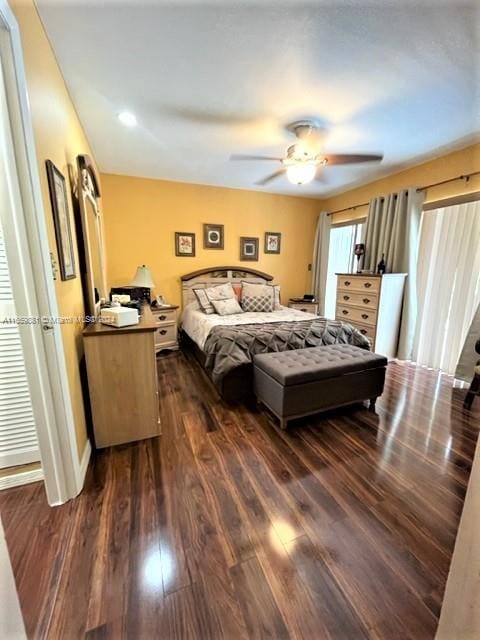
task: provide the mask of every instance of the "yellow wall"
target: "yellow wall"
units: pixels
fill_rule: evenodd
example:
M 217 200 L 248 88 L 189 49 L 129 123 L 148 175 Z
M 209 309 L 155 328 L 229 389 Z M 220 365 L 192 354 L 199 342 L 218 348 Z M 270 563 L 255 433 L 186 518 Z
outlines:
M 156 293 L 165 295 L 169 302 L 181 303 L 180 275 L 205 267 L 224 265 L 244 265 L 272 274 L 282 287 L 282 300 L 310 291 L 311 276 L 307 265 L 311 263 L 314 232 L 319 206 L 315 200 L 231 189 L 106 174 L 101 175 L 109 286 L 130 283 L 138 265 L 145 264 L 152 270 Z M 203 250 L 202 223 L 219 223 L 225 225 L 225 250 Z M 174 231 L 196 232 L 196 258 L 175 257 Z M 239 259 L 239 236 L 259 236 L 259 261 L 241 263 Z M 281 255 L 266 255 L 263 251 L 264 231 L 282 232 Z
M 29 0 L 9 0 L 19 24 L 23 47 L 28 89 L 45 212 L 51 250 L 57 258 L 57 252 L 45 165 L 45 160 L 50 159 L 68 179 L 69 169 L 75 171 L 77 154 L 91 154 L 88 143 L 68 93 L 62 76 L 33 2 Z M 83 452 L 86 441 L 86 430 L 79 372 L 79 361 L 83 353 L 81 332 L 82 325 L 62 325 L 64 348 L 73 408 L 79 457 Z M 78 256 L 76 254 L 77 278 L 62 282 L 59 275 L 55 284 L 60 316 L 82 316 L 84 311 L 81 281 L 78 271 Z M 75 235 L 72 205 L 70 200 L 71 226 Z
M 445 180 L 476 171 L 480 171 L 480 144 L 476 144 L 458 151 L 453 152 L 430 161 L 410 168 L 357 188 L 342 193 L 322 201 L 321 206 L 322 210 L 328 210 L 332 211 L 367 202 L 373 197 L 386 194 L 405 187 L 414 186 L 421 186 Z M 463 181 L 453 182 L 437 187 L 428 190 L 425 202 L 430 202 L 480 190 L 480 176 L 476 176 L 467 183 Z M 369 207 L 364 207 L 334 215 L 334 222 L 338 222 L 366 216 Z

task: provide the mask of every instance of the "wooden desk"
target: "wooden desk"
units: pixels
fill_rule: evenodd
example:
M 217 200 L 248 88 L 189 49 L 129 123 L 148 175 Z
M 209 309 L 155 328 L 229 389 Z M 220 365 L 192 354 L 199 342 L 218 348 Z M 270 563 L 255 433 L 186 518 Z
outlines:
M 127 327 L 117 328 L 99 323 L 92 324 L 83 331 L 89 390 L 94 425 L 95 447 L 101 448 L 156 436 L 160 434 L 156 360 L 155 355 L 155 333 L 157 326 L 149 307 L 145 306 L 140 317 L 140 324 Z

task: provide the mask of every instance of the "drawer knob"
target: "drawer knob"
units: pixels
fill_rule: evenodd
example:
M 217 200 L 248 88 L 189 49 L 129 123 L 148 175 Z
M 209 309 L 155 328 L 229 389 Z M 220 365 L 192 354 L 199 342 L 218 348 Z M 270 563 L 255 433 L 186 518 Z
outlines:
M 364 335 L 368 334 L 367 333 L 367 330 L 363 329 L 360 329 L 360 333 Z
M 342 311 L 343 315 L 348 315 L 349 313 L 349 311 L 345 309 L 343 310 Z
M 159 331 L 160 335 L 165 335 L 167 332 L 167 330 L 163 329 Z
M 364 304 L 369 304 L 371 300 L 368 298 L 364 298 L 363 300 Z
M 344 282 L 345 286 L 350 286 L 351 282 L 347 280 L 347 281 Z
M 369 282 L 365 282 L 367 283 L 364 283 L 365 288 L 369 288 L 373 285 Z
M 343 298 L 346 302 L 347 301 L 350 299 L 350 296 L 346 295 L 344 295 Z
M 367 319 L 369 318 L 369 315 L 364 313 L 363 315 L 362 313 L 362 318 L 366 320 Z
M 160 315 L 159 318 L 159 320 L 163 321 L 166 320 L 167 316 L 163 315 Z

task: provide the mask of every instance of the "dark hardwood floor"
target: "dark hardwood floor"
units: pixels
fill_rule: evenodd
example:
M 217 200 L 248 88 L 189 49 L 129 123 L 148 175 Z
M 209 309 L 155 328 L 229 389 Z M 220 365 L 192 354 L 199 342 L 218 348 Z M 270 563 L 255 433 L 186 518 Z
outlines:
M 158 359 L 163 437 L 98 452 L 89 470 L 85 489 L 77 499 L 56 509 L 47 508 L 43 487 L 39 483 L 0 493 L 1 511 L 29 637 L 63 639 L 232 639 L 257 638 L 424 640 L 434 637 L 452 551 L 469 475 L 480 422 L 480 402 L 469 412 L 461 408 L 465 391 L 452 388 L 452 379 L 408 364 L 390 364 L 384 395 L 378 402 L 376 415 L 359 406 L 292 423 L 288 432 L 280 431 L 268 414 L 240 405 L 230 408 L 220 400 L 193 359 L 180 353 Z

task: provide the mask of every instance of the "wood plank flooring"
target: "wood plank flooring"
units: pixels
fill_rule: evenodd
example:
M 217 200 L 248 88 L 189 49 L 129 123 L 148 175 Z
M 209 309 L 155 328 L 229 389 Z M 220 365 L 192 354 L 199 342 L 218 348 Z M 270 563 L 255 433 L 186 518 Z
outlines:
M 226 405 L 220 400 L 191 356 L 178 352 L 158 359 L 163 436 L 153 439 L 96 453 L 88 473 L 85 489 L 77 499 L 53 510 L 47 507 L 41 482 L 0 493 L 0 507 L 29 638 L 97 639 L 231 640 L 256 638 L 320 640 L 425 640 L 434 638 L 447 575 L 480 424 L 480 402 L 469 412 L 462 408 L 464 391 L 452 388 L 452 379 L 412 365 L 394 363 L 389 366 L 385 390 L 374 415 L 359 405 L 293 423 L 288 432 L 282 432 L 271 417 L 253 407 Z

